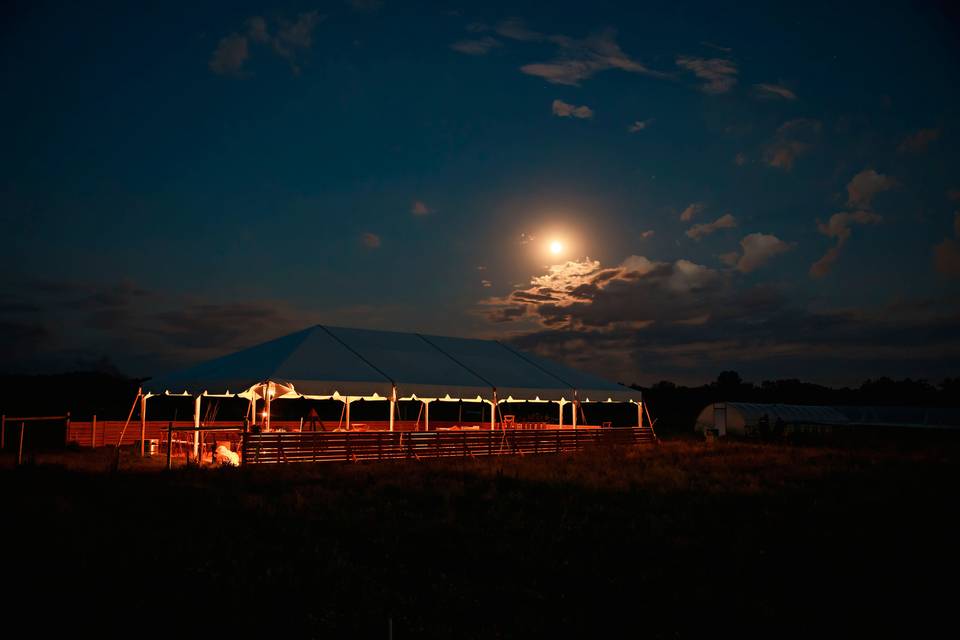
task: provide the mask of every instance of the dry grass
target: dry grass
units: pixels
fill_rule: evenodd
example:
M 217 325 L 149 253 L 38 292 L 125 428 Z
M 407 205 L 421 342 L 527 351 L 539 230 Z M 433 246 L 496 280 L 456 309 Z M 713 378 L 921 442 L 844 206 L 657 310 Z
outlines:
M 957 569 L 949 518 L 955 515 L 957 444 L 950 442 L 913 447 L 801 447 L 675 440 L 658 447 L 600 450 L 574 455 L 382 464 L 159 471 L 162 462 L 122 458 L 119 473 L 107 473 L 109 452 L 39 457 L 35 466 L 0 472 L 8 550 L 16 550 L 6 569 L 19 582 L 21 597 L 48 601 L 73 626 L 96 626 L 107 610 L 125 621 L 166 620 L 178 631 L 218 627 L 218 616 L 230 620 L 234 633 L 286 629 L 291 635 L 381 635 L 392 617 L 397 637 L 506 637 L 600 635 L 615 629 L 652 637 L 699 637 L 701 630 L 719 627 L 780 635 L 887 624 L 890 616 L 911 621 L 915 633 L 947 597 L 929 586 L 936 572 Z M 842 626 L 820 627 L 830 618 Z

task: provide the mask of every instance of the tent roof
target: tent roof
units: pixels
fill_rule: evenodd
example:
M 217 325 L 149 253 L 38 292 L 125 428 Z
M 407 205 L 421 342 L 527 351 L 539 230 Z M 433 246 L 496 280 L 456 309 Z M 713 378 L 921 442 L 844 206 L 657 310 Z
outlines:
M 293 386 L 297 394 L 315 396 L 389 396 L 394 385 L 401 396 L 468 398 L 490 397 L 495 388 L 498 398 L 557 400 L 573 398 L 575 389 L 581 400 L 640 400 L 640 392 L 514 349 L 497 341 L 447 337 L 316 325 L 298 332 L 150 380 L 144 384 L 145 391 L 155 394 L 164 393 L 214 394 L 241 393 L 264 381 L 284 382 Z

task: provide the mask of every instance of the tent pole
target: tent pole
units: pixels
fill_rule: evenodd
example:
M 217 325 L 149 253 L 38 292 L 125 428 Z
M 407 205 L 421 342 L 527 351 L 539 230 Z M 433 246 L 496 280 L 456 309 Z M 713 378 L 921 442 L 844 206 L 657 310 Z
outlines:
M 202 395 L 196 395 L 194 402 L 194 441 L 193 452 L 194 458 L 199 464 L 199 455 L 200 417 L 201 401 Z
M 424 409 L 425 431 L 429 431 L 429 407 L 430 401 L 426 400 L 423 403 Z
M 251 390 L 250 407 L 250 425 L 257 426 L 256 405 L 256 392 Z
M 559 404 L 559 415 L 558 428 L 562 429 L 563 425 L 563 415 L 564 401 L 561 399 L 558 404 Z
M 272 383 L 268 382 L 265 396 L 265 432 L 271 432 L 271 408 L 272 398 L 274 391 L 272 385 Z
M 575 429 L 577 428 L 577 417 L 578 401 L 575 397 L 572 403 L 573 410 L 572 415 L 573 413 L 572 422 L 572 428 Z
M 643 406 L 642 402 L 637 402 L 638 424 L 638 428 L 643 428 Z
M 351 429 L 351 421 L 350 410 L 351 398 L 348 396 L 345 401 L 346 425 L 346 429 L 349 430 Z
M 491 416 L 490 429 L 491 431 L 495 430 L 496 418 L 497 398 L 495 388 L 492 393 L 491 408 Z
M 389 417 L 389 429 L 392 433 L 394 430 L 394 417 L 396 405 L 396 386 L 392 387 L 389 403 L 390 416 Z
M 142 388 L 138 388 L 137 396 L 132 404 L 129 412 L 126 421 L 117 441 L 117 449 L 121 446 L 124 435 L 127 428 L 131 420 L 138 403 L 142 394 Z
M 145 456 L 145 440 L 146 418 L 146 407 L 147 395 L 143 393 L 141 388 L 140 393 L 140 456 L 141 458 Z

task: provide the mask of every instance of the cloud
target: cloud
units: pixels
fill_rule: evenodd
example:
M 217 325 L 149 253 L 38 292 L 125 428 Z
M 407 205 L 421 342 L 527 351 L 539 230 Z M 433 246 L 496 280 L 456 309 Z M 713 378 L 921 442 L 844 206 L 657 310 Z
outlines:
M 642 232 L 640 235 L 642 239 L 647 239 L 651 238 L 655 235 L 655 231 L 653 230 L 649 230 Z
M 220 40 L 208 64 L 210 70 L 220 75 L 231 75 L 236 76 L 241 73 L 243 65 L 249 57 L 248 44 L 246 37 L 236 34 L 232 34 Z
M 622 51 L 617 43 L 615 30 L 609 29 L 592 34 L 582 40 L 563 35 L 547 35 L 527 29 L 521 22 L 514 20 L 501 23 L 497 28 L 497 33 L 503 37 L 524 42 L 549 42 L 558 48 L 558 57 L 548 62 L 540 62 L 523 65 L 520 69 L 523 73 L 539 77 L 550 83 L 575 86 L 599 72 L 615 69 L 635 73 L 657 76 L 664 75 L 649 69 Z
M 875 309 L 811 311 L 775 288 L 759 286 L 743 290 L 721 280 L 705 291 L 706 300 L 699 308 L 687 307 L 686 311 L 700 314 L 678 321 L 675 304 L 687 305 L 688 300 L 659 296 L 648 306 L 623 307 L 622 318 L 653 318 L 647 321 L 613 321 L 600 326 L 568 326 L 546 327 L 519 334 L 510 341 L 515 346 L 621 382 L 651 382 L 666 378 L 697 385 L 724 369 L 735 369 L 754 378 L 810 377 L 829 384 L 846 384 L 885 373 L 920 377 L 951 376 L 960 364 L 960 322 L 954 302 L 938 312 L 919 314 L 886 305 Z M 652 283 L 638 279 L 634 288 L 618 292 L 621 297 L 641 302 L 646 294 L 659 293 Z M 910 301 L 914 307 L 923 301 Z
M 59 371 L 91 368 L 107 359 L 119 361 L 126 373 L 141 375 L 181 365 L 265 340 L 316 321 L 311 314 L 294 310 L 281 300 L 215 301 L 206 296 L 200 298 L 178 291 L 150 291 L 128 279 L 111 283 L 101 284 L 69 282 L 20 282 L 0 287 L 14 286 L 20 289 L 16 299 L 25 298 L 30 304 L 0 310 L 0 353 L 11 358 L 2 360 L 4 369 L 20 371 Z M 0 299 L 7 297 L 0 288 Z
M 361 235 L 361 241 L 364 246 L 368 248 L 375 249 L 380 247 L 382 243 L 379 235 L 370 232 L 366 232 Z
M 694 73 L 695 76 L 704 81 L 700 88 L 704 93 L 713 94 L 721 94 L 730 91 L 737 83 L 738 69 L 736 63 L 730 60 L 718 58 L 705 58 L 686 56 L 677 56 L 676 61 L 677 66 Z
M 635 133 L 647 129 L 653 121 L 653 119 L 649 119 L 644 121 L 638 120 L 633 122 L 628 128 L 629 133 Z
M 788 88 L 781 85 L 761 83 L 754 85 L 754 89 L 757 96 L 763 98 L 769 98 L 789 100 L 791 101 L 796 99 L 796 94 Z
M 686 235 L 694 240 L 698 240 L 720 229 L 733 228 L 737 226 L 736 220 L 734 216 L 728 213 L 710 223 L 699 224 L 695 225 L 686 231 Z
M 494 48 L 502 46 L 500 42 L 494 38 L 488 36 L 478 39 L 469 39 L 456 42 L 450 46 L 454 50 L 469 55 L 484 55 L 490 52 Z
M 946 238 L 934 247 L 934 263 L 937 271 L 946 276 L 953 278 L 960 278 L 960 243 L 950 238 Z
M 510 322 L 526 317 L 548 327 L 600 328 L 625 323 L 638 327 L 655 320 L 688 321 L 702 316 L 705 302 L 723 285 L 724 276 L 718 272 L 686 260 L 678 260 L 672 263 L 657 262 L 634 254 L 615 267 L 603 267 L 600 262 L 589 258 L 550 266 L 546 274 L 532 278 L 529 286 L 515 290 L 505 297 L 488 299 L 483 303 L 489 319 L 496 322 Z
M 411 207 L 410 212 L 415 215 L 421 216 L 429 214 L 433 212 L 423 201 L 417 200 L 412 203 Z
M 824 256 L 811 265 L 810 275 L 817 278 L 822 278 L 830 272 L 839 257 L 842 248 L 851 235 L 853 225 L 877 224 L 882 221 L 882 217 L 870 211 L 863 210 L 859 211 L 835 213 L 825 224 L 818 221 L 818 229 L 820 233 L 828 237 L 837 239 L 837 244 L 826 252 Z
M 767 165 L 787 171 L 791 171 L 798 157 L 808 152 L 818 140 L 823 125 L 815 119 L 799 118 L 785 122 L 779 127 L 773 140 L 766 147 L 763 154 L 763 160 Z
M 499 23 L 495 30 L 501 36 L 509 39 L 526 42 L 539 42 L 548 38 L 544 34 L 528 29 L 520 18 L 510 18 Z
M 960 244 L 955 240 L 946 237 L 941 243 L 934 246 L 934 265 L 937 271 L 949 277 L 954 278 L 960 277 Z M 954 216 L 953 229 L 955 236 L 960 237 L 960 212 L 956 212 Z
M 848 206 L 854 208 L 871 209 L 873 198 L 879 193 L 894 188 L 898 184 L 896 180 L 879 173 L 872 169 L 866 169 L 857 174 L 847 185 L 848 199 Z
M 928 128 L 926 129 L 921 129 L 910 135 L 906 136 L 899 146 L 898 151 L 902 153 L 919 153 L 925 151 L 929 145 L 939 139 L 941 133 L 940 129 Z
M 734 50 L 732 48 L 713 43 L 706 41 L 701 41 L 700 45 L 701 44 L 707 47 L 726 53 L 730 53 Z
M 868 224 L 875 224 L 882 221 L 882 217 L 879 215 L 870 211 L 861 210 L 863 211 L 843 212 L 832 215 L 826 224 L 818 222 L 818 229 L 822 235 L 832 238 L 836 238 L 843 243 L 850 238 L 852 225 L 857 224 L 863 225 Z
M 559 117 L 572 117 L 582 119 L 589 119 L 593 117 L 594 113 L 592 109 L 584 105 L 580 106 L 576 106 L 565 102 L 556 98 L 552 104 L 552 113 Z
M 766 263 L 772 258 L 789 250 L 790 245 L 771 234 L 753 233 L 744 237 L 740 242 L 742 249 L 742 254 L 738 255 L 734 253 L 737 258 L 733 266 L 742 273 L 750 273 Z M 731 254 L 725 254 L 728 260 Z
M 273 33 L 266 19 L 261 16 L 254 16 L 247 20 L 247 28 L 245 36 L 235 33 L 221 39 L 209 63 L 211 71 L 223 75 L 240 75 L 244 64 L 250 57 L 249 42 L 265 46 L 290 64 L 292 72 L 296 75 L 301 72 L 297 60 L 299 55 L 312 47 L 314 30 L 322 18 L 316 10 L 299 14 L 295 20 L 279 18 L 273 26 Z
M 680 220 L 686 222 L 690 221 L 697 215 L 703 211 L 706 206 L 702 203 L 691 203 L 680 215 Z

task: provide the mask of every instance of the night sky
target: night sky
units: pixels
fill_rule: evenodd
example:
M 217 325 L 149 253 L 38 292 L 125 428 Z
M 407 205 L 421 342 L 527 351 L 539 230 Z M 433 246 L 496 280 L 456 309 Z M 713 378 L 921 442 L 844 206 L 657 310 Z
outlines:
M 146 377 L 318 323 L 501 339 L 621 382 L 705 382 L 728 368 L 748 379 L 797 378 L 844 385 L 877 376 L 939 378 L 960 374 L 960 41 L 956 12 L 946 3 L 771 3 L 459 2 L 451 4 L 356 0 L 350 2 L 201 4 L 188 7 L 22 3 L 5 6 L 0 24 L 3 142 L 0 184 L 0 371 L 33 373 L 98 368 Z

